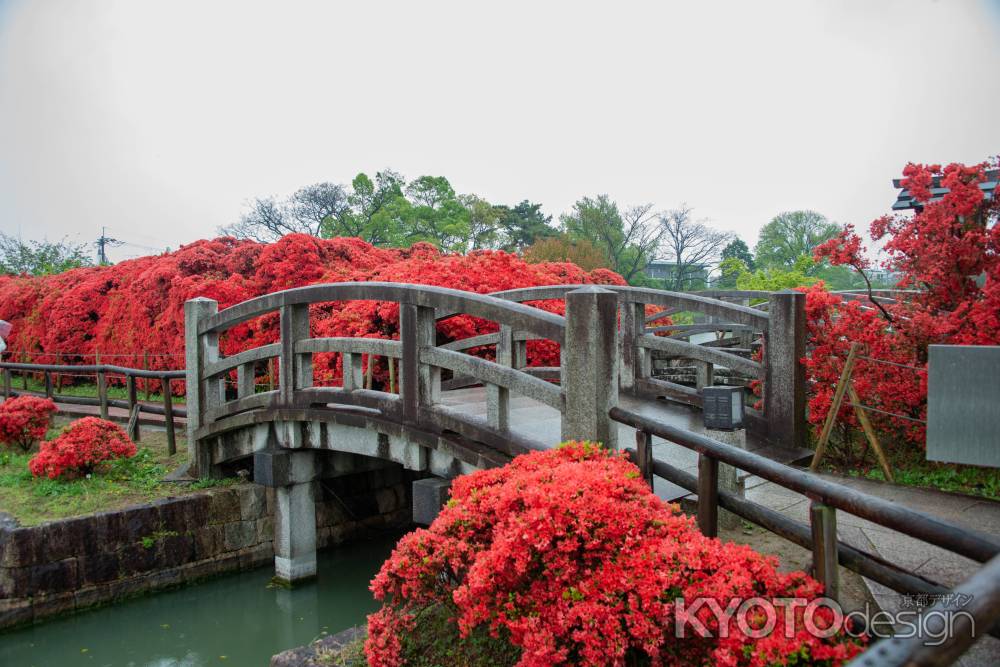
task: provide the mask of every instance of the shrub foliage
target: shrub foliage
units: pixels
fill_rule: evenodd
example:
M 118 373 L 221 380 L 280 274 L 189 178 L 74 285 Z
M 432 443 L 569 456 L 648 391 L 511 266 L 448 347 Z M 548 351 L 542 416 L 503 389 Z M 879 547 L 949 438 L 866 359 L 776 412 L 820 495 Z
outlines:
M 822 640 L 802 630 L 802 606 L 780 614 L 773 632 L 761 639 L 748 636 L 732 618 L 723 634 L 705 606 L 695 613 L 715 633 L 715 638 L 674 636 L 679 597 L 693 610 L 696 598 L 713 597 L 724 610 L 732 598 L 817 598 L 822 586 L 801 572 L 778 573 L 775 559 L 758 554 L 748 547 L 703 537 L 690 519 L 656 497 L 639 478 L 637 468 L 620 455 L 591 444 L 574 442 L 554 450 L 521 456 L 505 467 L 473 473 L 453 481 L 452 498 L 431 526 L 406 535 L 371 584 L 383 607 L 369 617 L 366 653 L 372 667 L 421 663 L 425 618 L 437 618 L 444 609 L 461 637 L 489 635 L 518 649 L 519 657 L 504 663 L 528 666 L 557 665 L 683 664 L 754 665 L 789 664 L 797 660 L 810 664 L 837 664 L 861 650 L 856 642 L 836 635 Z M 796 625 L 786 639 L 786 618 Z
M 73 476 L 90 474 L 102 463 L 134 456 L 137 450 L 136 446 L 118 424 L 95 417 L 86 417 L 69 424 L 55 439 L 43 443 L 38 454 L 29 461 L 29 469 L 34 476 L 46 476 L 52 480 L 64 476 Z
M 1000 343 L 1000 198 L 986 199 L 980 185 L 988 180 L 987 169 L 996 167 L 996 163 L 906 166 L 901 184 L 923 205 L 917 212 L 884 216 L 871 223 L 869 232 L 873 245 L 882 245 L 885 259 L 879 265 L 898 276 L 898 288 L 913 291 L 891 304 L 875 305 L 869 302 L 844 301 L 817 285 L 807 289 L 807 313 L 811 350 L 804 362 L 812 383 L 809 420 L 820 429 L 830 409 L 835 388 L 851 343 L 864 343 L 867 357 L 893 362 L 895 366 L 860 359 L 854 368 L 854 387 L 865 404 L 900 417 L 869 413 L 878 430 L 919 449 L 924 445 L 927 404 L 927 357 L 930 344 L 995 345 Z M 816 248 L 816 259 L 865 271 L 873 264 L 864 254 L 862 240 L 849 225 L 840 235 Z M 857 426 L 853 409 L 845 403 L 837 417 L 845 424 Z M 938 185 L 949 190 L 941 196 Z
M 20 396 L 0 402 L 0 442 L 9 448 L 18 448 L 23 452 L 28 452 L 35 443 L 44 438 L 48 428 L 52 414 L 57 410 L 53 400 L 31 396 Z
M 354 281 L 388 281 L 441 286 L 481 293 L 539 285 L 575 283 L 624 284 L 620 276 L 604 268 L 587 272 L 570 263 L 553 262 L 529 264 L 516 255 L 499 251 L 479 251 L 464 255 L 443 254 L 428 243 L 418 243 L 407 249 L 377 248 L 357 238 L 321 239 L 302 234 L 290 234 L 271 244 L 231 238 L 197 241 L 171 253 L 125 261 L 113 266 L 82 268 L 47 277 L 0 276 L 0 318 L 15 325 L 7 346 L 15 359 L 40 363 L 90 363 L 99 351 L 103 360 L 128 364 L 142 364 L 144 352 L 153 354 L 149 365 L 156 369 L 181 368 L 184 362 L 184 301 L 199 296 L 216 299 L 222 309 L 258 295 L 318 283 Z M 320 303 L 311 308 L 311 329 L 314 336 L 398 338 L 398 306 L 381 302 Z M 226 334 L 220 344 L 227 355 L 278 340 L 278 317 L 274 315 L 249 321 Z M 496 331 L 494 324 L 461 314 L 438 323 L 439 338 L 446 341 Z M 336 382 L 342 375 L 339 355 L 319 355 L 313 366 L 317 383 Z M 556 344 L 547 341 L 528 342 L 529 364 L 558 365 Z M 561 314 L 562 301 L 534 304 Z M 376 382 L 384 381 L 388 373 L 384 365 L 374 368 Z M 183 383 L 173 383 L 178 392 Z

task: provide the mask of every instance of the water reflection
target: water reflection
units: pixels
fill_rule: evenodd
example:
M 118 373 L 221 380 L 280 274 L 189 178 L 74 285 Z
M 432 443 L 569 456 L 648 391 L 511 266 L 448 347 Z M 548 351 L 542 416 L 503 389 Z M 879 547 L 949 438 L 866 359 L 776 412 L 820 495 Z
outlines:
M 366 587 L 399 538 L 395 536 L 350 545 L 320 553 L 318 582 L 291 590 L 270 585 L 271 568 L 218 578 L 193 586 L 157 594 L 0 635 L 0 664 L 4 667 L 68 667 L 74 665 L 109 667 L 197 667 L 220 665 L 245 666 L 266 665 L 271 654 L 312 641 L 324 632 L 333 633 L 363 622 L 366 615 L 377 607 Z

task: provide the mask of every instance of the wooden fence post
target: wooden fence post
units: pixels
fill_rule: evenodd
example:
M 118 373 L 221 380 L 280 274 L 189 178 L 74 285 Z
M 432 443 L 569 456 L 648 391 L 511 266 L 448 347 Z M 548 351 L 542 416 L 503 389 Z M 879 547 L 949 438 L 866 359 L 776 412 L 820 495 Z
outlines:
M 129 422 L 130 429 L 128 434 L 131 439 L 136 442 L 140 441 L 141 437 L 139 421 L 139 407 L 137 398 L 136 377 L 129 374 L 126 378 L 129 412 Z
M 838 549 L 838 542 L 836 524 L 836 508 L 814 501 L 810 504 L 810 518 L 813 542 L 813 565 L 815 578 L 823 584 L 825 595 L 834 600 L 838 600 L 839 592 Z
M 44 378 L 45 396 L 50 399 L 54 398 L 53 397 L 53 390 L 51 374 L 47 371 L 43 371 Z
M 704 454 L 699 454 L 698 463 L 697 494 L 698 498 L 697 513 L 697 520 L 700 532 L 707 537 L 716 537 L 718 533 L 718 487 L 719 467 L 718 460 Z
M 148 403 L 150 401 L 151 391 L 150 392 L 151 381 L 148 377 L 144 380 L 145 382 L 145 399 Z M 148 351 L 143 351 L 143 370 L 149 370 L 149 356 Z
M 168 455 L 173 456 L 176 452 L 176 443 L 173 412 L 172 395 L 170 384 L 170 380 L 165 376 L 161 378 L 161 385 L 163 393 L 163 401 L 165 424 L 167 437 Z
M 10 369 L 5 368 L 3 371 L 3 384 L 4 396 L 5 400 L 11 398 L 12 384 L 12 378 Z
M 107 386 L 107 381 L 105 371 L 98 371 L 97 376 L 97 387 L 101 420 L 102 419 L 107 420 L 109 416 Z
M 652 490 L 654 486 L 653 456 L 652 437 L 650 433 L 636 429 L 636 450 L 640 475 Z

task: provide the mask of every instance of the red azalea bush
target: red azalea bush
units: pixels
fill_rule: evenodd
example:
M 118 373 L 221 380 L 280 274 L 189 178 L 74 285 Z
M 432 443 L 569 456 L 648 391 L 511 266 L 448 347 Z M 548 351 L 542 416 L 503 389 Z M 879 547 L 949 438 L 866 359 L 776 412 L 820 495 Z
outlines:
M 137 450 L 136 446 L 121 428 L 115 423 L 95 417 L 85 417 L 74 422 L 65 428 L 60 435 L 52 440 L 43 443 L 38 454 L 29 461 L 29 469 L 35 477 L 44 475 L 52 479 L 65 475 L 83 475 L 92 473 L 99 464 L 119 458 L 128 458 L 134 456 Z
M 822 585 L 800 572 L 779 574 L 776 561 L 743 546 L 703 537 L 690 519 L 659 499 L 639 478 L 638 469 L 623 456 L 589 443 L 572 442 L 554 450 L 519 456 L 506 466 L 461 477 L 452 484 L 452 498 L 431 526 L 405 535 L 370 586 L 384 607 L 369 617 L 366 653 L 372 667 L 404 665 L 415 642 L 427 633 L 420 623 L 435 609 L 444 609 L 462 637 L 483 629 L 520 650 L 518 665 L 539 667 L 559 664 L 618 665 L 643 657 L 653 664 L 723 665 L 839 664 L 861 651 L 858 641 L 837 634 L 822 640 L 804 630 L 802 609 L 779 608 L 777 624 L 768 636 L 753 639 L 731 618 L 724 633 L 706 605 L 695 611 L 695 599 L 710 597 L 726 608 L 732 598 L 818 598 Z M 678 597 L 715 637 L 675 637 Z M 786 635 L 786 617 L 796 625 Z
M 836 385 L 852 340 L 864 344 L 867 356 L 900 364 L 895 366 L 859 359 L 853 374 L 854 385 L 864 404 L 911 419 L 869 413 L 878 430 L 896 436 L 889 441 L 923 447 L 926 427 L 910 419 L 926 420 L 927 375 L 926 368 L 928 345 L 940 343 L 983 345 L 1000 345 L 1000 230 L 997 199 L 987 200 L 979 184 L 987 180 L 986 170 L 997 166 L 995 162 L 972 165 L 951 164 L 947 166 L 910 164 L 905 168 L 902 183 L 923 206 L 914 213 L 885 216 L 870 223 L 871 240 L 882 243 L 886 257 L 881 266 L 900 275 L 898 289 L 915 290 L 895 303 L 877 307 L 869 302 L 847 301 L 824 291 L 820 284 L 806 289 L 808 322 L 811 352 L 804 361 L 812 384 L 808 418 L 818 427 L 825 421 Z M 840 236 L 816 248 L 816 258 L 865 271 L 871 263 L 863 254 L 861 239 L 849 225 Z M 856 425 L 852 407 L 845 405 L 838 417 L 847 425 Z M 935 201 L 931 188 L 948 188 L 948 192 Z
M 53 400 L 31 396 L 20 396 L 0 402 L 0 442 L 10 448 L 17 447 L 23 452 L 28 452 L 35 443 L 44 438 L 50 423 L 51 416 L 55 413 L 56 407 Z
M 391 281 L 442 286 L 482 293 L 539 285 L 575 283 L 624 284 L 620 276 L 603 268 L 587 272 L 569 263 L 527 263 L 516 255 L 498 251 L 477 251 L 464 256 L 443 254 L 428 243 L 419 243 L 407 249 L 378 248 L 356 238 L 321 239 L 294 233 L 270 244 L 231 238 L 197 241 L 171 253 L 128 260 L 112 266 L 84 268 L 46 277 L 0 276 L 0 317 L 15 325 L 7 345 L 14 360 L 41 363 L 92 363 L 97 351 L 105 361 L 140 366 L 146 352 L 151 353 L 150 368 L 176 369 L 184 366 L 184 301 L 199 295 L 218 300 L 220 309 L 272 291 L 318 283 L 353 281 Z M 398 309 L 395 304 L 378 302 L 341 302 L 315 305 L 311 309 L 312 335 L 398 338 Z M 242 324 L 223 337 L 221 350 L 227 355 L 278 340 L 278 318 L 275 314 Z M 458 316 L 438 323 L 439 338 L 445 341 L 496 331 L 495 325 L 467 316 Z M 554 343 L 531 340 L 527 346 L 530 365 L 557 365 L 558 353 Z M 317 383 L 337 382 L 342 374 L 339 355 L 322 355 L 314 365 Z M 562 301 L 533 304 L 561 314 Z M 385 381 L 387 368 L 375 367 L 375 382 Z M 173 383 L 179 392 L 183 383 Z

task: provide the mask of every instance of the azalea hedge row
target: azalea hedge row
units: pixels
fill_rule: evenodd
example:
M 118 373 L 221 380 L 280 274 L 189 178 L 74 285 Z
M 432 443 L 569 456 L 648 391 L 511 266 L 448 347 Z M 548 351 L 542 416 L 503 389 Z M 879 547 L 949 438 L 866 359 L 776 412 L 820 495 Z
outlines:
M 623 455 L 589 443 L 571 442 L 553 450 L 520 456 L 504 467 L 474 473 L 454 480 L 450 500 L 430 527 L 404 536 L 371 585 L 383 608 L 369 617 L 366 653 L 372 667 L 433 664 L 549 666 L 554 665 L 729 665 L 840 664 L 861 651 L 862 643 L 837 624 L 836 610 L 811 604 L 823 595 L 821 585 L 801 572 L 779 573 L 776 559 L 763 556 L 747 547 L 702 536 L 691 519 L 655 496 Z M 712 609 L 733 610 L 743 601 L 776 600 L 776 613 L 716 614 Z
M 97 352 L 106 360 L 127 365 L 141 364 L 145 353 L 153 353 L 150 366 L 164 370 L 184 367 L 184 301 L 197 296 L 216 299 L 221 309 L 258 295 L 316 283 L 354 281 L 385 281 L 434 285 L 481 293 L 539 285 L 576 283 L 625 284 L 619 276 L 603 268 L 587 272 L 570 263 L 527 263 L 516 255 L 497 251 L 475 252 L 465 256 L 444 254 L 425 242 L 406 249 L 378 248 L 356 238 L 321 239 L 294 233 L 270 244 L 231 238 L 197 241 L 171 253 L 125 261 L 113 266 L 78 269 L 48 277 L 0 276 L 0 318 L 14 323 L 8 357 L 38 363 L 92 363 Z M 391 303 L 351 302 L 316 305 L 312 311 L 312 335 L 388 338 L 398 337 L 398 307 Z M 221 345 L 226 355 L 278 340 L 278 318 L 276 314 L 243 324 L 224 337 Z M 496 331 L 495 325 L 467 316 L 456 316 L 438 324 L 442 341 Z M 536 365 L 557 365 L 558 353 L 553 342 L 530 341 L 529 362 Z M 341 376 L 339 355 L 322 355 L 315 365 L 318 382 L 335 381 Z M 561 314 L 562 301 L 534 304 Z M 385 379 L 387 368 L 376 366 L 376 382 Z

